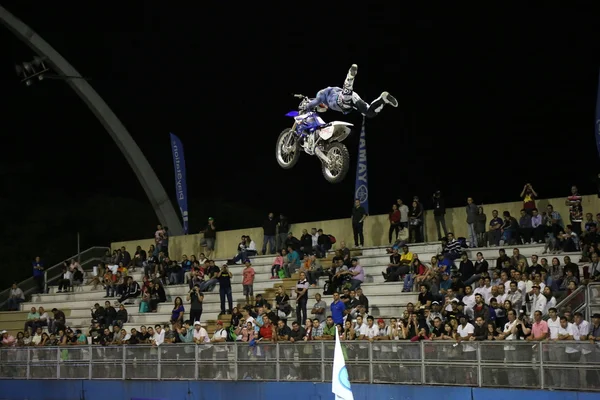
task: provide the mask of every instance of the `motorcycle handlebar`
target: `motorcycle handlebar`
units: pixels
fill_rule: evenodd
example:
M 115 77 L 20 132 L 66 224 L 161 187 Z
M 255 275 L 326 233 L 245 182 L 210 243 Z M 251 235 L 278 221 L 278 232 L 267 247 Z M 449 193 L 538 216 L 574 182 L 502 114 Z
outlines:
M 294 94 L 293 96 L 297 98 L 304 98 L 305 96 L 301 94 Z

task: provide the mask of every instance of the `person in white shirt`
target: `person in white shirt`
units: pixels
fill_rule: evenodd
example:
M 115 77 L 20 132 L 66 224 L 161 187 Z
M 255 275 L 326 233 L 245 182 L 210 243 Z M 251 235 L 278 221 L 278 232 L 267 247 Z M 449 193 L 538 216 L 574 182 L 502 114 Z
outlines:
M 575 332 L 574 324 L 569 323 L 566 317 L 562 316 L 560 319 L 560 327 L 558 331 L 558 340 L 567 342 L 564 353 L 565 361 L 574 364 L 578 363 L 581 357 L 581 354 L 578 347 L 568 342 L 575 340 L 576 330 Z M 576 388 L 579 387 L 579 372 L 574 369 L 566 369 L 561 375 L 562 382 L 561 387 L 572 387 Z
M 156 326 L 155 324 L 155 332 L 153 336 L 150 340 L 152 344 L 152 346 L 157 347 L 163 344 L 164 342 L 164 337 L 165 335 L 161 325 L 157 324 Z
M 549 332 L 549 340 L 553 342 L 558 340 L 559 332 L 561 326 L 560 319 L 557 314 L 557 310 L 554 306 L 548 309 L 549 318 L 547 321 Z M 564 359 L 560 356 L 565 352 L 562 352 L 563 349 L 556 345 L 549 343 L 547 348 L 549 361 L 552 363 L 560 364 Z M 559 386 L 561 383 L 562 370 L 558 369 L 550 369 L 550 373 L 553 386 Z
M 195 321 L 194 323 L 193 338 L 194 343 L 199 344 L 201 344 L 210 343 L 210 339 L 207 332 L 205 328 L 202 327 L 200 322 L 199 321 Z
M 477 289 L 478 292 L 481 293 L 484 300 L 485 304 L 489 304 L 489 300 L 490 300 L 492 296 L 491 293 L 492 288 L 491 284 L 491 280 L 489 276 L 484 278 L 484 286 Z
M 541 289 L 539 285 L 535 284 L 532 287 L 532 291 L 533 295 L 531 297 L 531 311 L 532 315 L 535 311 L 540 311 L 543 315 L 546 308 L 547 302 L 546 298 L 540 291 Z
M 517 350 L 518 346 L 509 343 L 518 340 L 518 325 L 522 323 L 517 318 L 517 314 L 515 310 L 508 310 L 507 315 L 508 321 L 504 326 L 503 332 L 499 335 L 498 339 L 504 339 L 508 343 L 504 345 L 504 349 L 507 363 L 519 363 L 519 358 Z M 507 372 L 509 382 L 513 383 L 522 381 L 522 374 L 521 370 L 514 368 L 509 368 Z
M 43 332 L 41 327 L 37 327 L 36 331 L 34 335 L 31 340 L 31 344 L 35 346 L 39 345 L 39 344 L 41 341 Z
M 475 305 L 475 292 L 474 294 L 471 286 L 467 286 L 464 288 L 465 294 L 462 299 L 462 301 L 465 305 L 466 307 L 473 308 Z
M 39 306 L 38 310 L 39 314 L 39 320 L 35 322 L 36 327 L 42 327 L 46 326 L 47 327 L 50 322 L 50 318 L 48 313 L 45 311 L 44 307 Z
M 210 342 L 218 344 L 215 347 L 215 352 L 216 360 L 222 362 L 213 366 L 213 370 L 218 371 L 214 379 L 219 380 L 224 378 L 229 379 L 229 366 L 222 363 L 227 360 L 228 354 L 228 346 L 225 345 L 227 338 L 227 332 L 223 326 L 223 322 L 219 320 L 217 323 L 217 328 Z
M 522 293 L 518 288 L 518 282 L 514 281 L 510 281 L 510 288 L 507 294 L 505 301 L 507 300 L 510 301 L 514 310 L 519 310 L 516 312 L 519 312 L 523 304 L 523 297 Z
M 476 354 L 476 347 L 469 343 L 469 339 L 474 333 L 474 326 L 467 321 L 467 317 L 463 314 L 459 316 L 459 321 L 460 323 L 457 329 L 456 335 L 455 339 L 456 339 L 458 343 L 464 342 L 463 345 L 463 351 L 465 359 L 474 359 Z

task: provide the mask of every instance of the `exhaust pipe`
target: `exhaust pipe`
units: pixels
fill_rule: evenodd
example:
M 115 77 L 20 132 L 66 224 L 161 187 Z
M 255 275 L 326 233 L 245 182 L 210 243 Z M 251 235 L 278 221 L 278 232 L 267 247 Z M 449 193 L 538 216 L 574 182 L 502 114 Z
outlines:
M 315 149 L 315 153 L 321 161 L 325 163 L 327 165 L 329 165 L 331 161 L 330 160 L 322 151 L 319 147 L 316 147 Z

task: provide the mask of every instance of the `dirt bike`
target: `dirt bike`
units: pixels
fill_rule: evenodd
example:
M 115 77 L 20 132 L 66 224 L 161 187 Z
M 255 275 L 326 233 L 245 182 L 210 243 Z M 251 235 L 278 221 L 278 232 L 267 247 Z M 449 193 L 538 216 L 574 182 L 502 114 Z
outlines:
M 291 111 L 285 115 L 293 118 L 294 122 L 291 128 L 286 129 L 280 133 L 276 146 L 276 158 L 279 165 L 284 169 L 291 169 L 298 161 L 301 152 L 311 155 L 316 155 L 321 162 L 323 175 L 329 183 L 339 183 L 344 179 L 349 169 L 350 157 L 347 147 L 341 142 L 347 138 L 351 131 L 352 124 L 340 121 L 324 122 L 317 112 L 325 112 L 328 108 L 321 104 L 314 110 L 307 110 L 306 107 L 312 99 L 300 94 L 296 94 L 293 96 L 302 99 L 298 111 Z

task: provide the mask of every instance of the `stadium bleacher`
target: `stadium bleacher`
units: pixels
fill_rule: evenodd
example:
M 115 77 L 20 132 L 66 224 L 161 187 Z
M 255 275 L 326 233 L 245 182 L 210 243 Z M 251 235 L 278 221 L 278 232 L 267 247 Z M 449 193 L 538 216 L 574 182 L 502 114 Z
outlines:
M 407 303 L 416 301 L 418 292 L 402 292 L 402 284 L 398 282 L 385 283 L 381 273 L 389 262 L 385 247 L 369 247 L 361 250 L 362 255 L 357 256 L 365 270 L 366 278 L 362 288 L 370 303 L 370 314 L 377 317 L 397 317 L 401 315 Z M 57 287 L 51 287 L 48 294 L 34 295 L 30 301 L 21 304 L 21 310 L 27 310 L 31 307 L 43 306 L 48 310 L 56 308 L 63 311 L 68 310 L 67 324 L 72 328 L 86 332 L 91 322 L 91 309 L 96 302 L 102 305 L 107 299 L 114 303 L 118 298 L 104 298 L 105 294 L 100 285 L 97 290 L 92 290 L 92 286 L 86 285 L 67 293 L 56 293 Z M 184 301 L 189 289 L 187 285 L 173 285 L 165 287 L 167 302 L 160 304 L 156 313 L 139 313 L 139 299 L 132 305 L 127 306 L 129 321 L 124 326 L 128 331 L 133 327 L 138 328 L 142 325 L 164 324 L 169 322 L 174 299 L 178 296 L 182 298 L 186 307 L 186 319 L 188 314 L 188 304 Z M 258 256 L 251 259 L 255 271 L 254 294 L 262 293 L 272 303 L 274 298 L 276 287 L 283 285 L 287 289 L 293 287 L 294 279 L 284 280 L 270 280 L 270 271 L 274 256 Z M 231 317 L 227 315 L 220 315 L 220 303 L 218 287 L 212 292 L 206 292 L 203 307 L 202 321 L 210 333 L 214 332 L 216 320 L 220 319 L 227 323 Z M 241 306 L 245 304 L 241 282 L 243 265 L 233 265 L 229 267 L 234 276 L 232 283 L 234 306 Z M 419 255 L 422 262 L 427 263 L 439 250 L 439 242 L 414 244 L 410 245 L 410 251 Z M 498 255 L 498 247 L 467 249 L 470 259 L 475 260 L 476 253 L 481 251 L 486 259 L 494 262 Z M 522 245 L 518 247 L 523 256 L 529 258 L 534 254 L 542 255 L 543 245 Z M 321 277 L 318 287 L 309 289 L 309 310 L 314 302 L 314 293 L 321 293 L 325 277 Z M 141 283 L 143 273 L 139 270 L 129 273 L 135 279 Z M 4 328 L 14 333 L 22 328 L 11 324 Z M 329 266 L 331 257 L 322 261 L 325 267 Z M 323 296 L 328 305 L 332 300 L 331 296 Z M 215 264 L 220 265 L 225 260 L 217 260 Z M 291 304 L 294 309 L 296 304 L 292 298 Z M 512 247 L 506 250 L 510 256 Z M 291 290 L 285 290 L 289 295 Z

